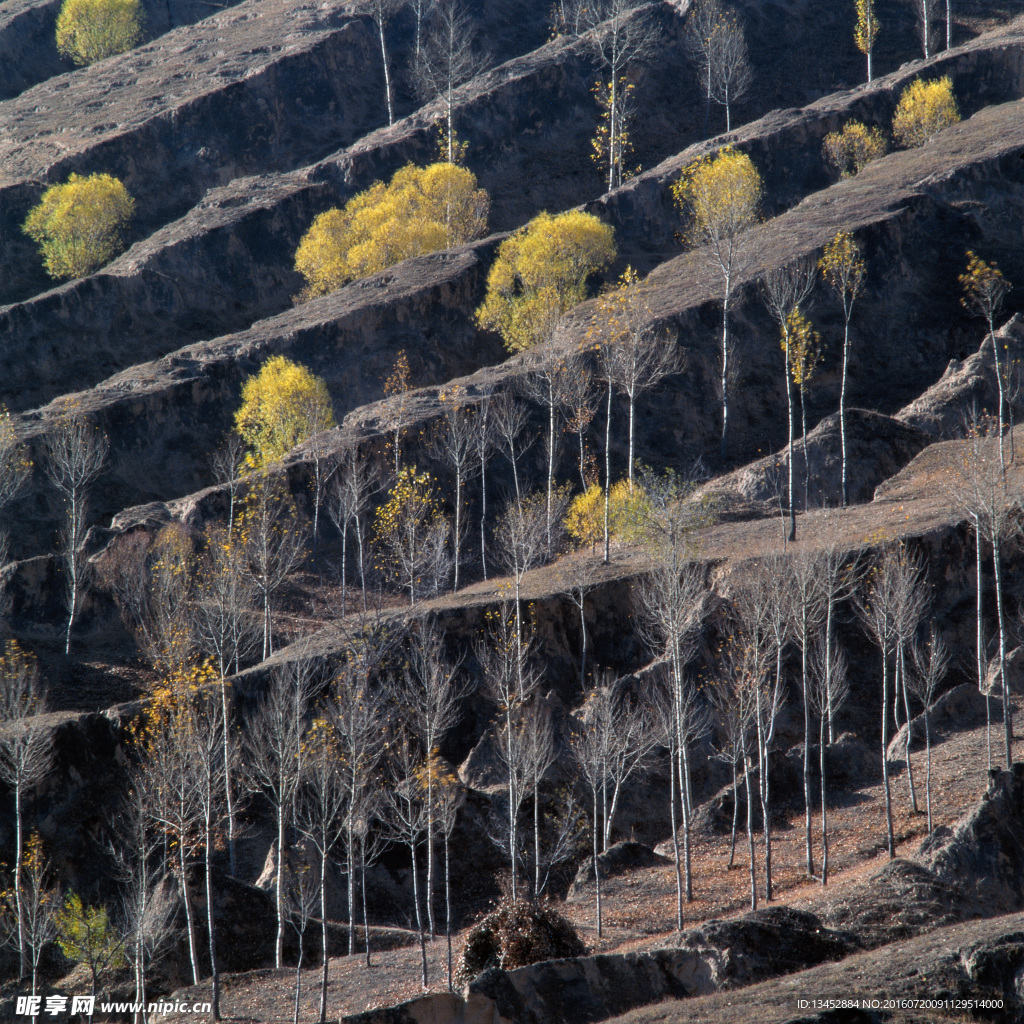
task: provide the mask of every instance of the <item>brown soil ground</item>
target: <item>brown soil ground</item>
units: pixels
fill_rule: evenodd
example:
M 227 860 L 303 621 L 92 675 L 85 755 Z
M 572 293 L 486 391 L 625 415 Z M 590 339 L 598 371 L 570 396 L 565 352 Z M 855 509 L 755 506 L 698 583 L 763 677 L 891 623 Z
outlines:
M 797 815 L 776 831 L 773 850 L 776 903 L 822 914 L 831 902 L 885 864 L 883 792 L 880 783 L 837 795 L 829 809 L 830 883 L 826 889 L 806 875 L 803 815 Z M 604 884 L 604 923 L 602 939 L 597 938 L 592 898 L 571 900 L 559 907 L 576 925 L 590 951 L 623 952 L 671 946 L 675 938 L 676 893 L 674 868 L 657 867 L 614 878 Z M 373 955 L 370 969 L 361 956 L 332 959 L 329 965 L 328 1019 L 399 1002 L 422 994 L 420 952 L 416 946 Z M 693 862 L 695 900 L 685 908 L 686 928 L 711 918 L 734 916 L 749 910 L 749 864 L 744 834 L 738 836 L 734 867 L 729 870 L 729 836 L 710 836 L 697 840 Z M 964 731 L 935 746 L 932 753 L 933 826 L 952 824 L 978 799 L 988 785 L 985 726 Z M 227 1021 L 272 1024 L 293 1020 L 295 971 L 257 971 L 226 978 L 221 1009 Z M 899 856 L 912 857 L 928 830 L 925 814 L 911 812 L 905 772 L 893 778 L 894 818 Z M 318 1019 L 319 966 L 303 971 L 299 1021 L 312 1023 Z M 446 949 L 443 937 L 427 945 L 430 991 L 446 988 Z M 919 804 L 923 813 L 925 754 L 913 754 Z M 208 998 L 208 985 L 181 991 L 176 997 L 191 1001 Z M 820 871 L 820 814 L 813 817 L 815 868 Z M 763 890 L 761 843 L 756 846 L 759 906 Z M 629 1018 L 635 1022 L 661 1019 L 653 1007 Z M 465 932 L 453 937 L 456 968 Z M 993 729 L 993 762 L 999 764 L 999 734 Z M 1024 712 L 1017 711 L 1015 730 L 1024 730 Z M 906 1024 L 924 1019 L 906 1016 Z

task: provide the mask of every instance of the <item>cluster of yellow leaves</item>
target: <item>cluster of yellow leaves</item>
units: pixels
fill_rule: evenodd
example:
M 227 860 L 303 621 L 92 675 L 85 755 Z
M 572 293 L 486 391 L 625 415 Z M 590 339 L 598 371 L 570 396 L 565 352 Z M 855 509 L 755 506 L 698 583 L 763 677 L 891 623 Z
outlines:
M 477 188 L 477 180 L 471 171 L 445 161 L 421 168 L 409 164 L 396 172 L 389 184 L 377 183 L 351 199 L 342 210 L 336 208 L 319 215 L 302 239 L 295 255 L 295 268 L 308 282 L 300 297 L 305 300 L 330 293 L 349 281 L 369 276 L 410 257 L 457 246 L 480 236 L 485 232 L 490 201 L 485 191 Z
M 296 445 L 335 424 L 332 403 L 325 382 L 303 366 L 280 356 L 273 356 L 264 363 L 259 373 L 248 378 L 243 385 L 241 406 L 235 414 L 235 429 L 249 447 L 251 464 L 255 468 L 263 467 L 284 455 Z
M 377 568 L 405 585 L 409 585 L 409 579 L 403 579 L 403 570 L 408 571 L 414 566 L 416 550 L 423 535 L 432 529 L 442 527 L 444 518 L 438 488 L 429 472 L 418 472 L 416 466 L 400 468 L 396 482 L 389 492 L 388 501 L 377 508 L 374 519 L 374 534 L 382 549 L 382 563 Z
M 22 229 L 39 247 L 47 272 L 56 279 L 81 277 L 91 273 L 115 257 L 123 247 L 123 236 L 134 212 L 135 203 L 121 182 L 110 175 L 99 173 L 85 177 L 72 173 L 66 183 L 52 186 L 45 191 L 39 204 L 31 210 Z
M 707 155 L 684 169 L 680 178 L 671 188 L 675 202 L 692 217 L 689 240 L 692 245 L 700 245 L 717 240 L 732 238 L 758 221 L 762 193 L 762 181 L 757 169 L 747 155 L 728 145 L 716 153 Z
M 859 292 L 866 274 L 866 266 L 860 249 L 852 233 L 847 231 L 840 231 L 825 247 L 818 264 L 819 270 L 832 289 L 841 296 L 852 298 Z
M 612 485 L 609 497 L 609 530 L 611 535 L 628 543 L 641 539 L 649 510 L 649 502 L 646 494 L 639 484 L 634 483 L 631 488 L 629 480 L 623 479 Z M 576 496 L 570 505 L 564 521 L 567 533 L 580 546 L 594 546 L 604 539 L 604 489 L 598 484 L 593 484 L 584 492 Z
M 87 906 L 78 893 L 71 891 L 67 895 L 62 908 L 56 915 L 57 941 L 62 953 L 71 962 L 106 968 L 118 968 L 128 965 L 123 948 L 123 943 L 104 906 Z
M 961 121 L 949 76 L 945 76 L 940 79 L 928 82 L 916 79 L 908 85 L 901 95 L 893 121 L 893 135 L 896 142 L 907 149 L 920 146 L 938 132 Z
M 786 355 L 791 377 L 794 383 L 803 390 L 812 378 L 815 367 L 820 363 L 822 356 L 821 335 L 813 329 L 810 321 L 798 306 L 787 317 L 781 340 L 781 346 Z
M 139 0 L 64 0 L 57 22 L 56 31 L 57 50 L 64 56 L 68 57 L 77 65 L 82 66 L 131 49 L 142 37 L 142 14 Z
M 874 0 L 856 0 L 856 12 L 857 18 L 855 30 L 855 43 L 859 51 L 866 55 L 870 53 L 874 46 L 879 34 L 881 26 L 874 9 Z
M 635 86 L 623 77 L 619 78 L 617 94 L 613 99 L 612 82 L 596 82 L 592 90 L 601 111 L 596 135 L 591 141 L 591 159 L 601 167 L 607 167 L 610 149 L 614 148 L 615 163 L 618 174 L 617 184 L 629 179 L 639 172 L 639 167 L 629 171 L 624 165 L 626 158 L 635 151 L 629 126 Z M 613 119 L 615 123 L 613 137 Z
M 613 229 L 589 213 L 569 211 L 555 216 L 542 212 L 503 243 L 489 273 L 485 300 L 475 313 L 480 327 L 497 331 L 501 335 L 510 351 L 517 352 L 531 347 L 549 335 L 560 315 L 586 298 L 586 283 L 589 276 L 607 267 L 616 255 Z
M 848 121 L 840 131 L 830 133 L 824 138 L 823 149 L 826 160 L 839 174 L 842 178 L 852 177 L 858 173 L 869 163 L 884 155 L 887 147 L 886 141 L 879 127 L 870 128 L 859 121 Z
M 968 263 L 965 273 L 959 276 L 958 280 L 964 292 L 960 302 L 970 311 L 990 319 L 1011 287 L 995 263 L 987 263 L 981 259 L 972 251 L 967 252 Z

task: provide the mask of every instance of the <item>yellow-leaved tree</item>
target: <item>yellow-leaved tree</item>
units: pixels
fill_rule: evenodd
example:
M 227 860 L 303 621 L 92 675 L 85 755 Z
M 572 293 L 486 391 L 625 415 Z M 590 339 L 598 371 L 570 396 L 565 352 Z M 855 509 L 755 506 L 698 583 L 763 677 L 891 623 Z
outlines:
M 295 268 L 308 282 L 299 297 L 302 301 L 328 294 L 351 280 L 369 276 L 410 257 L 457 246 L 482 236 L 486 230 L 490 199 L 485 191 L 477 188 L 476 176 L 465 168 L 444 161 L 422 168 L 410 164 L 397 171 L 388 185 L 380 181 L 351 199 L 342 210 L 335 208 L 319 215 L 302 239 L 295 255 Z
M 561 314 L 584 300 L 588 276 L 609 266 L 616 254 L 613 229 L 592 215 L 576 210 L 557 215 L 543 212 L 502 243 L 488 277 L 485 300 L 475 313 L 481 327 L 497 331 L 513 353 L 527 349 L 548 337 Z
M 248 378 L 243 385 L 242 404 L 235 415 L 235 429 L 249 447 L 251 465 L 260 468 L 281 457 L 302 441 L 334 426 L 335 421 L 331 399 L 325 382 L 305 367 L 282 356 L 273 356 L 265 362 L 257 374 Z
M 57 20 L 56 41 L 59 53 L 69 58 L 77 65 L 83 66 L 129 50 L 140 41 L 142 34 L 142 13 L 139 0 L 64 0 Z
M 867 81 L 871 83 L 873 76 L 873 52 L 881 27 L 874 8 L 874 0 L 856 0 L 856 10 L 855 43 L 859 51 L 865 55 L 867 62 Z
M 728 420 L 728 397 L 730 378 L 730 343 L 728 325 L 729 304 L 739 276 L 756 263 L 759 253 L 759 243 L 747 229 L 759 222 L 762 185 L 760 174 L 746 154 L 727 146 L 716 153 L 707 155 L 684 169 L 679 180 L 672 185 L 672 194 L 677 204 L 689 218 L 688 240 L 692 246 L 701 248 L 704 260 L 720 276 L 722 285 L 722 317 L 720 386 L 722 406 L 721 453 L 725 457 Z
M 960 118 L 950 78 L 945 76 L 933 81 L 915 80 L 908 85 L 901 95 L 893 121 L 893 136 L 897 143 L 906 148 L 921 146 L 938 132 L 959 122 Z
M 846 122 L 841 131 L 829 133 L 824 139 L 823 150 L 826 160 L 839 174 L 842 179 L 856 175 L 870 162 L 884 155 L 886 148 L 886 141 L 878 127 L 871 128 L 858 121 Z
M 99 173 L 83 177 L 73 172 L 66 183 L 54 185 L 45 191 L 39 204 L 31 210 L 23 226 L 23 231 L 38 244 L 47 272 L 55 279 L 79 278 L 88 275 L 118 255 L 124 246 L 124 234 L 134 213 L 134 200 L 119 180 L 107 174 Z

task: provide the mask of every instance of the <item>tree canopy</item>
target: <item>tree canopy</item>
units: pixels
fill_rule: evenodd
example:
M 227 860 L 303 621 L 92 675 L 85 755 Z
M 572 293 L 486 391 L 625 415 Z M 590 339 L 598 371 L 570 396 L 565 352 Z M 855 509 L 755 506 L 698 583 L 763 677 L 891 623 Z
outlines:
M 928 83 L 918 78 L 908 85 L 901 95 L 893 121 L 893 135 L 897 143 L 907 148 L 919 147 L 938 132 L 959 122 L 960 118 L 950 78 L 946 76 Z
M 56 39 L 58 51 L 80 67 L 129 50 L 140 41 L 142 34 L 142 15 L 139 0 L 65 0 L 57 18 Z
M 308 282 L 301 296 L 307 299 L 328 294 L 351 280 L 369 276 L 410 257 L 456 246 L 480 237 L 486 230 L 489 201 L 486 191 L 477 188 L 476 176 L 466 169 L 444 161 L 422 168 L 410 164 L 397 171 L 389 183 L 378 182 L 353 198 L 341 209 L 334 208 L 319 215 L 302 239 L 295 255 L 295 268 Z
M 585 298 L 587 277 L 611 264 L 616 254 L 613 229 L 592 215 L 578 211 L 569 211 L 558 216 L 543 212 L 502 243 L 488 277 L 486 298 L 475 314 L 480 326 L 497 331 L 511 351 L 521 351 L 531 347 L 543 339 L 559 316 Z
M 680 178 L 672 187 L 673 196 L 680 207 L 689 211 L 691 218 L 690 240 L 693 245 L 713 243 L 733 238 L 758 220 L 762 189 L 761 176 L 748 156 L 728 145 L 717 153 L 708 155 L 685 168 Z
M 826 159 L 842 178 L 852 177 L 861 171 L 870 162 L 884 155 L 886 150 L 886 141 L 878 127 L 871 128 L 858 121 L 854 120 L 846 123 L 840 131 L 830 133 L 824 138 L 823 151 Z
M 23 231 L 38 244 L 47 272 L 56 279 L 84 277 L 117 256 L 124 246 L 124 235 L 135 210 L 134 200 L 119 180 L 107 174 L 99 173 L 83 177 L 73 172 L 66 183 L 54 185 L 47 189 L 38 205 L 31 210 L 23 226 Z
M 325 382 L 303 366 L 280 356 L 273 356 L 265 362 L 258 374 L 248 378 L 243 385 L 242 404 L 235 415 L 235 429 L 250 448 L 250 461 L 256 469 L 281 457 L 296 445 L 335 424 L 331 399 Z

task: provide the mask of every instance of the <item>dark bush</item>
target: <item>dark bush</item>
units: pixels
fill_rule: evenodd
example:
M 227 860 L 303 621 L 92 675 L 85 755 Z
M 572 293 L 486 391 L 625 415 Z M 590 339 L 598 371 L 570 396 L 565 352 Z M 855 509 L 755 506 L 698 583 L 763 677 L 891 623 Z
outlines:
M 513 903 L 506 899 L 469 932 L 465 942 L 459 968 L 459 983 L 465 983 L 493 965 L 507 970 L 546 960 L 585 955 L 585 948 L 571 923 L 549 905 L 537 905 L 524 901 Z

